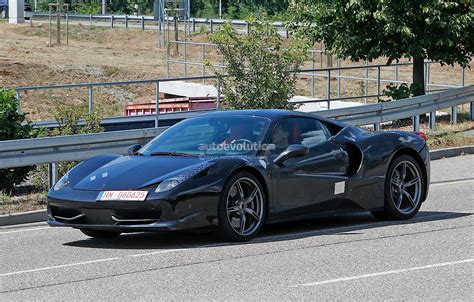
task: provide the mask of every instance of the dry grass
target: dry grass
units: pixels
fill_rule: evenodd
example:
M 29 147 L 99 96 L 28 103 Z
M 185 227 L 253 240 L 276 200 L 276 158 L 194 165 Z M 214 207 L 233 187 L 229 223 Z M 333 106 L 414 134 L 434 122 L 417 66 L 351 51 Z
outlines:
M 70 45 L 48 47 L 48 30 L 46 25 L 36 24 L 32 27 L 28 25 L 10 25 L 2 21 L 0 25 L 0 36 L 2 40 L 0 44 L 0 86 L 7 87 L 89 82 L 162 78 L 166 76 L 166 52 L 164 48 L 159 48 L 157 32 L 152 30 L 117 29 L 76 25 L 70 27 Z M 74 106 L 87 106 L 87 89 L 72 89 L 70 90 L 49 90 L 23 93 L 22 98 L 23 111 L 29 112 L 29 120 L 40 120 L 53 118 L 55 102 L 70 104 Z M 95 108 L 105 116 L 121 115 L 124 104 L 138 98 L 153 99 L 154 90 L 152 85 L 133 85 L 94 89 Z M 460 84 L 460 67 L 432 66 L 431 82 L 455 84 Z M 364 92 L 364 81 L 356 80 L 340 79 L 340 96 L 350 96 L 359 95 Z M 312 88 L 311 76 L 301 75 L 297 85 L 297 95 L 312 95 Z M 189 46 L 186 51 L 187 60 L 202 63 L 202 46 Z M 320 78 L 315 81 L 314 97 L 326 97 L 326 79 Z M 222 61 L 215 49 L 207 47 L 205 59 L 218 63 Z M 175 77 L 184 76 L 184 65 L 172 64 L 170 68 L 170 76 Z M 399 80 L 411 81 L 411 67 L 399 67 Z M 382 79 L 394 80 L 394 66 L 381 69 Z M 351 70 L 340 72 L 344 76 L 365 76 L 365 70 Z M 202 75 L 202 66 L 188 67 L 188 75 Z M 204 42 L 208 40 L 206 34 L 195 34 L 189 40 L 196 42 Z M 465 83 L 474 83 L 474 73 L 469 68 L 465 72 Z M 315 56 L 314 67 L 326 66 L 325 57 Z M 332 98 L 337 96 L 337 80 L 333 78 L 331 82 Z M 181 46 L 179 54 L 173 54 L 173 60 L 184 60 L 184 50 Z M 376 93 L 377 89 L 375 82 L 369 84 L 369 93 Z M 341 66 L 361 65 L 364 63 L 344 61 Z M 369 77 L 377 78 L 377 69 L 370 69 Z M 303 67 L 310 68 L 314 65 L 309 62 Z M 385 60 L 381 59 L 374 62 L 384 64 Z
M 26 193 L 20 195 L 14 196 L 4 195 L 0 195 L 0 215 L 29 211 L 37 210 L 46 208 L 46 193 Z

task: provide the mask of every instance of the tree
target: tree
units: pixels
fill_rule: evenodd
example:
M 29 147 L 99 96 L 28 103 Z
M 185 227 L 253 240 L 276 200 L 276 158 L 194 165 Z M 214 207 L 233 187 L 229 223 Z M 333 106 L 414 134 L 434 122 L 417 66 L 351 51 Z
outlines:
M 381 57 L 388 57 L 387 65 L 402 58 L 411 58 L 413 62 L 413 82 L 422 87 L 420 93 L 424 95 L 424 60 L 429 59 L 444 64 L 453 65 L 457 63 L 464 67 L 469 65 L 474 49 L 474 8 L 470 0 L 451 1 L 447 0 L 291 0 L 290 9 L 293 13 L 292 20 L 295 24 L 299 21 L 303 25 L 297 29 L 298 33 L 312 42 L 324 41 L 326 50 L 343 59 L 348 58 L 355 61 L 362 60 L 371 60 Z
M 282 39 L 274 27 L 266 23 L 258 23 L 253 25 L 248 35 L 238 35 L 231 24 L 225 24 L 223 30 L 210 36 L 210 40 L 217 45 L 219 52 L 223 56 L 226 66 L 225 70 L 226 74 L 216 71 L 218 78 L 222 85 L 222 89 L 225 99 L 225 106 L 231 109 L 294 109 L 295 105 L 287 101 L 294 95 L 296 80 L 295 72 L 305 59 L 305 51 L 299 45 L 293 44 L 286 48 L 283 47 Z
M 4 90 L 0 87 L 0 141 L 29 138 L 35 134 L 33 128 L 29 123 L 25 123 L 25 114 L 19 113 L 19 102 L 15 97 L 14 90 Z M 32 167 L 19 167 L 21 168 L 5 169 L 0 169 L 0 192 L 10 193 L 16 184 L 23 183 Z

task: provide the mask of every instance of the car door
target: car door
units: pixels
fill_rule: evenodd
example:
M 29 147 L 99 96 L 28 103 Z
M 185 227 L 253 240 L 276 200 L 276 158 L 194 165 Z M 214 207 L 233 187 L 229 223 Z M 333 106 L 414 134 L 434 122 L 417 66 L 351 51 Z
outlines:
M 322 122 L 315 118 L 297 117 L 280 120 L 274 128 L 270 140 L 275 147 L 269 158 L 270 162 L 290 144 L 301 144 L 310 148 L 307 155 L 290 158 L 280 165 L 273 165 L 272 177 L 275 200 L 277 211 L 293 211 L 296 215 L 299 209 L 303 213 L 310 209 L 321 209 L 331 206 L 327 202 L 339 197 L 344 193 L 347 167 L 349 162 L 347 152 L 331 139 L 332 135 L 327 127 Z M 286 141 L 280 137 L 282 132 L 287 134 Z

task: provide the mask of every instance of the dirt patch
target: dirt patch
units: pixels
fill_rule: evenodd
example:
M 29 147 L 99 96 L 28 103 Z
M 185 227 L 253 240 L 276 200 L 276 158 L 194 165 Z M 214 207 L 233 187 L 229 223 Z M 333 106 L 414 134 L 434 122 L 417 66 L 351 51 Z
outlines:
M 0 20 L 0 36 L 2 40 L 0 44 L 0 86 L 7 87 L 48 85 L 53 84 L 150 79 L 163 78 L 167 75 L 166 48 L 158 48 L 158 38 L 157 31 L 132 29 L 95 27 L 76 25 L 70 26 L 70 41 L 69 46 L 64 45 L 48 47 L 48 30 L 46 24 L 22 25 L 12 25 Z M 69 104 L 75 106 L 87 106 L 88 94 L 87 88 L 64 90 L 48 90 L 22 93 L 22 107 L 25 112 L 29 112 L 29 119 L 33 121 L 53 118 L 55 103 Z M 120 87 L 94 88 L 94 108 L 105 116 L 122 115 L 124 103 L 138 98 L 154 99 L 154 85 L 128 85 Z M 331 97 L 361 95 L 365 89 L 365 81 L 331 78 Z M 301 75 L 297 85 L 297 94 L 325 98 L 327 81 L 321 78 L 314 81 L 314 93 L 311 75 Z M 432 66 L 431 83 L 460 84 L 460 68 Z M 186 50 L 187 60 L 202 63 L 202 46 L 189 46 Z M 207 46 L 204 59 L 217 63 L 222 62 L 215 49 Z M 315 55 L 315 63 L 307 62 L 303 68 L 327 66 L 325 56 Z M 179 64 L 171 64 L 169 68 L 171 77 L 184 76 L 184 66 Z M 411 81 L 411 67 L 399 67 L 399 80 Z M 381 77 L 388 80 L 394 78 L 394 67 L 381 68 Z M 340 72 L 342 76 L 365 77 L 365 70 L 352 70 Z M 188 66 L 187 75 L 202 75 L 204 69 L 200 66 Z M 189 40 L 195 42 L 208 42 L 207 34 L 193 34 Z M 474 71 L 465 69 L 465 84 L 474 83 Z M 174 60 L 183 60 L 185 52 L 181 46 L 179 54 L 173 54 Z M 340 66 L 363 65 L 363 62 L 343 61 Z M 375 83 L 369 83 L 369 93 L 377 93 L 377 87 Z M 372 78 L 377 78 L 377 69 L 373 67 L 368 74 Z M 380 59 L 373 62 L 383 64 L 387 61 Z M 213 71 L 206 69 L 206 75 Z M 340 82 L 339 94 L 337 87 Z M 368 102 L 375 102 L 374 98 Z

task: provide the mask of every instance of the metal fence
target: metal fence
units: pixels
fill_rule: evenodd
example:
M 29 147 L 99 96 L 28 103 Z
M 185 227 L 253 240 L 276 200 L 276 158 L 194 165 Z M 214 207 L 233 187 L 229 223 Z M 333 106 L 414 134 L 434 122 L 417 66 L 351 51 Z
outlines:
M 78 135 L 17 140 L 0 142 L 0 169 L 34 165 L 39 164 L 50 164 L 50 175 L 51 183 L 56 182 L 58 177 L 56 162 L 81 160 L 95 155 L 109 153 L 126 154 L 127 146 L 136 143 L 143 144 L 163 131 L 164 128 L 145 129 Z M 359 126 L 373 124 L 376 131 L 380 129 L 380 123 L 406 118 L 413 117 L 415 130 L 419 129 L 419 114 L 430 113 L 430 123 L 434 121 L 436 117 L 434 113 L 438 110 L 455 107 L 461 104 L 470 103 L 470 116 L 474 121 L 474 85 L 465 87 L 397 101 L 341 109 L 337 109 L 315 112 L 316 114 Z M 200 114 L 200 112 L 187 112 L 188 118 Z
M 164 29 L 164 24 L 158 20 L 155 20 L 154 16 L 147 16 L 143 15 L 139 16 L 131 15 L 113 15 L 91 14 L 81 14 L 69 13 L 67 17 L 71 20 L 80 20 L 88 22 L 91 26 L 94 25 L 94 21 L 106 22 L 108 27 L 112 28 L 119 22 L 123 23 L 128 29 L 129 22 L 139 23 L 142 30 L 149 29 Z M 189 18 L 189 20 L 178 20 L 181 28 L 186 28 L 186 32 L 213 32 L 226 23 L 230 23 L 238 30 L 243 33 L 248 33 L 252 24 L 244 20 L 209 19 L 207 18 Z M 285 26 L 285 23 L 280 21 L 270 22 L 277 29 L 279 33 L 288 37 L 292 34 Z M 33 12 L 30 21 L 33 22 L 33 19 L 49 18 L 49 14 L 42 12 Z M 168 21 L 172 21 L 173 17 L 168 17 Z M 61 16 L 66 17 L 66 13 L 62 13 Z
M 322 68 L 302 70 L 297 72 L 298 74 L 313 77 L 312 81 L 314 86 L 315 77 L 319 76 L 325 78 L 326 82 L 326 99 L 314 99 L 294 101 L 299 104 L 327 102 L 327 109 L 331 109 L 331 102 L 364 99 L 371 97 L 379 99 L 383 96 L 381 89 L 381 83 L 386 82 L 394 82 L 394 80 L 381 79 L 381 68 L 397 68 L 401 66 L 411 65 L 411 63 L 399 63 L 394 66 L 380 65 L 372 65 L 368 67 L 367 65 L 342 67 Z M 155 103 L 155 126 L 158 127 L 160 118 L 159 109 L 160 83 L 178 81 L 192 81 L 215 80 L 217 94 L 216 98 L 217 108 L 220 108 L 221 90 L 221 86 L 215 75 L 203 76 L 142 80 L 127 81 L 87 83 L 55 85 L 16 87 L 16 97 L 21 103 L 22 93 L 29 91 L 69 89 L 80 88 L 87 89 L 88 101 L 88 109 L 91 114 L 94 109 L 94 88 L 99 87 L 126 85 L 137 85 L 153 84 L 155 87 L 155 93 L 154 97 Z M 377 68 L 377 79 L 363 78 L 367 84 L 372 80 L 376 81 L 377 85 L 377 90 L 375 94 L 366 94 L 359 96 L 353 96 L 347 97 L 343 96 L 335 97 L 330 96 L 333 88 L 331 82 L 331 78 L 338 77 L 338 83 L 336 88 L 339 92 L 341 88 L 339 80 L 345 76 L 337 76 L 343 70 L 363 69 L 367 70 L 367 68 Z M 457 122 L 456 116 L 457 108 L 453 106 L 451 115 L 453 124 Z M 431 125 L 433 130 L 435 126 L 434 121 Z
M 364 65 L 350 66 L 341 66 L 344 62 L 339 59 L 335 59 L 336 67 L 328 66 L 324 68 L 323 64 L 325 53 L 323 48 L 319 49 L 308 50 L 308 58 L 312 68 L 298 72 L 299 76 L 311 77 L 311 97 L 315 98 L 317 94 L 316 87 L 316 82 L 321 79 L 326 81 L 325 91 L 321 94 L 327 99 L 331 99 L 334 90 L 336 96 L 335 100 L 351 100 L 364 99 L 366 104 L 369 98 L 380 98 L 383 83 L 403 84 L 407 81 L 400 81 L 400 75 L 399 68 L 405 66 L 413 66 L 413 62 L 398 63 L 394 63 L 390 65 L 382 64 L 370 64 L 365 60 Z M 166 64 L 167 76 L 170 77 L 172 64 L 181 67 L 185 77 L 196 75 L 205 76 L 212 73 L 208 72 L 210 66 L 215 69 L 224 69 L 225 65 L 221 57 L 212 62 L 207 58 L 211 57 L 210 51 L 217 52 L 217 44 L 205 42 L 179 41 L 169 41 Z M 425 92 L 436 91 L 442 89 L 463 87 L 466 83 L 465 68 L 461 67 L 459 73 L 458 84 L 449 84 L 431 83 L 431 65 L 440 63 L 429 61 L 425 61 Z M 341 91 L 345 89 L 340 80 L 362 81 L 364 84 L 364 95 L 343 97 Z M 365 71 L 365 77 L 344 75 L 340 73 L 351 70 L 361 70 Z M 383 78 L 381 75 L 381 70 L 389 70 L 393 70 L 393 78 Z M 376 83 L 377 90 L 376 94 L 369 94 L 369 83 Z M 170 50 L 178 46 L 181 48 L 181 54 L 173 56 Z M 198 59 L 193 61 L 190 52 L 199 52 Z M 197 67 L 200 71 L 194 74 L 190 74 L 191 67 Z M 375 78 L 369 76 L 371 70 L 376 70 L 377 74 Z M 337 79 L 336 87 L 331 86 L 331 79 Z M 319 68 L 316 67 L 316 58 L 319 58 Z M 327 59 L 333 61 L 330 55 Z

